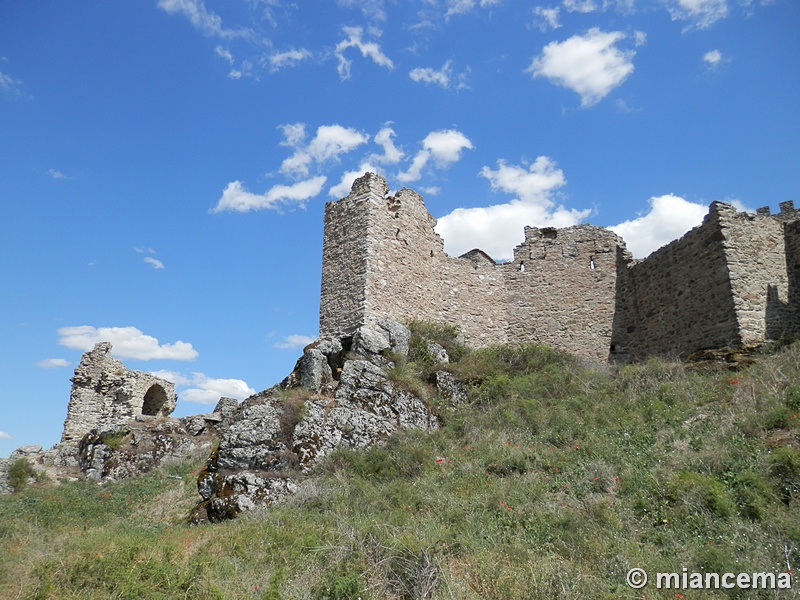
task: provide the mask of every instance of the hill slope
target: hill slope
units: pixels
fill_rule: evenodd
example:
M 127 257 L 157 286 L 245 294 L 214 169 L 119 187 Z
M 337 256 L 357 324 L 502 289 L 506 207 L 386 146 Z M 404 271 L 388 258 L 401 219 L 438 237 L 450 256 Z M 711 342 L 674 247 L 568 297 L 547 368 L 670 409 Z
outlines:
M 470 387 L 470 403 L 456 407 L 437 403 L 424 382 L 432 367 L 424 352 L 392 371 L 394 381 L 426 396 L 445 424 L 438 432 L 402 432 L 383 446 L 360 452 L 340 451 L 325 460 L 286 504 L 221 524 L 189 527 L 185 520 L 196 499 L 195 479 L 205 460 L 200 456 L 148 475 L 100 487 L 91 483 L 36 484 L 0 500 L 0 598 L 315 598 L 533 598 L 792 598 L 800 584 L 792 574 L 795 590 L 720 590 L 628 588 L 625 576 L 632 567 L 642 568 L 654 578 L 656 572 L 785 573 L 800 562 L 800 347 L 790 346 L 737 373 L 722 370 L 694 372 L 682 365 L 659 361 L 604 370 L 586 368 L 569 357 L 537 346 L 501 347 L 469 352 L 450 346 L 451 355 L 459 359 L 446 367 Z

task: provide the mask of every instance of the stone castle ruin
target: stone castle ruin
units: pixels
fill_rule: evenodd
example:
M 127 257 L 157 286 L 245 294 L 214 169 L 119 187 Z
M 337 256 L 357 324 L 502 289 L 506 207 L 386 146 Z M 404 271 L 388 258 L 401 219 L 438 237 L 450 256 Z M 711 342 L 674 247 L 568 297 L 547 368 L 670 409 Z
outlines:
M 417 319 L 458 326 L 464 342 L 475 347 L 504 343 L 542 343 L 591 360 L 633 361 L 652 355 L 684 357 L 698 350 L 759 343 L 799 333 L 798 276 L 800 269 L 800 215 L 791 202 L 782 202 L 780 215 L 771 215 L 768 207 L 749 215 L 721 202 L 713 202 L 703 223 L 643 260 L 633 260 L 622 239 L 606 228 L 584 224 L 561 229 L 525 227 L 525 241 L 514 249 L 513 261 L 499 264 L 478 248 L 456 258 L 447 255 L 421 196 L 406 188 L 389 197 L 386 180 L 369 172 L 354 182 L 350 195 L 325 207 L 319 336 L 347 340 L 357 328 L 387 318 L 402 322 Z
M 93 350 L 83 355 L 73 377 L 67 416 L 65 422 L 61 442 L 76 444 L 90 431 L 114 431 L 140 415 L 166 418 L 176 407 L 176 396 L 173 383 L 150 374 L 126 369 L 122 363 L 111 356 L 112 345 L 106 341 L 95 345 Z

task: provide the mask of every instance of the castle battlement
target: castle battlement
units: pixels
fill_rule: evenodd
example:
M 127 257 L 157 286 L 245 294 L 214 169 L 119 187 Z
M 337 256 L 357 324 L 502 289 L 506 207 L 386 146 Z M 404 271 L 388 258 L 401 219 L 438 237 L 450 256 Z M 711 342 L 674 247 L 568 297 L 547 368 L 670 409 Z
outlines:
M 652 355 L 683 356 L 700 349 L 755 343 L 800 332 L 796 273 L 800 267 L 800 213 L 791 202 L 780 203 L 780 213 L 772 216 L 768 208 L 749 215 L 721 202 L 713 202 L 702 224 L 643 260 L 633 260 L 622 239 L 607 228 L 584 224 L 560 229 L 525 227 L 525 241 L 515 248 L 512 261 L 499 264 L 478 248 L 458 257 L 449 256 L 419 193 L 404 188 L 391 197 L 385 179 L 369 172 L 355 181 L 348 197 L 326 204 L 320 312 L 320 336 L 347 339 L 360 325 L 370 325 L 385 317 L 403 322 L 415 319 L 457 325 L 466 344 L 476 347 L 509 342 L 542 343 L 594 360 L 630 360 Z

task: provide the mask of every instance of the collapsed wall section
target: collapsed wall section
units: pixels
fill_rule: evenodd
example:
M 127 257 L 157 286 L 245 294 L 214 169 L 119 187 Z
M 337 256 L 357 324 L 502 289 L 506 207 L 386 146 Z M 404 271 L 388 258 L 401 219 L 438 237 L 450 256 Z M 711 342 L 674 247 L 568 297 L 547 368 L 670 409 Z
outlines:
M 91 431 L 107 432 L 115 430 L 137 415 L 168 416 L 175 409 L 176 399 L 173 383 L 144 372 L 130 371 L 110 354 L 112 347 L 109 342 L 102 342 L 83 355 L 73 377 L 68 410 L 61 441 L 75 444 Z
M 734 300 L 728 261 L 729 233 L 723 222 L 727 222 L 732 207 L 714 202 L 703 222 L 679 239 L 659 249 L 643 260 L 628 266 L 620 262 L 617 292 L 617 313 L 612 340 L 612 358 L 636 360 L 653 355 L 682 357 L 701 349 L 740 345 L 742 341 Z
M 524 342 L 544 344 L 587 358 L 608 361 L 616 303 L 617 255 L 618 249 L 627 257 L 624 243 L 617 235 L 605 228 L 588 225 L 578 225 L 562 229 L 525 227 L 525 242 L 515 248 L 513 262 L 502 266 L 507 290 L 507 339 Z

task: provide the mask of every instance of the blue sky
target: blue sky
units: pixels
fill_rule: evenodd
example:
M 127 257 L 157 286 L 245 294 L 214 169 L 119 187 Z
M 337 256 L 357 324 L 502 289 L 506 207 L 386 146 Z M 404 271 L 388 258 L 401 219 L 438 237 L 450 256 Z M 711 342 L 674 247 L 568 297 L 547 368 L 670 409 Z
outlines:
M 241 397 L 276 383 L 290 371 L 304 344 L 317 335 L 323 203 L 345 195 L 354 176 L 368 169 L 383 173 L 394 191 L 406 185 L 422 194 L 452 255 L 478 246 L 502 261 L 523 238 L 523 225 L 565 226 L 584 221 L 615 228 L 640 257 L 699 223 L 709 203 L 719 198 L 749 210 L 795 198 L 800 185 L 800 4 L 794 0 L 366 0 L 312 1 L 262 0 L 85 0 L 73 2 L 4 2 L 0 4 L 0 328 L 0 457 L 23 444 L 58 442 L 67 406 L 72 372 L 84 351 L 106 338 L 129 368 L 164 373 L 179 384 L 178 416 L 210 411 L 220 394 Z

